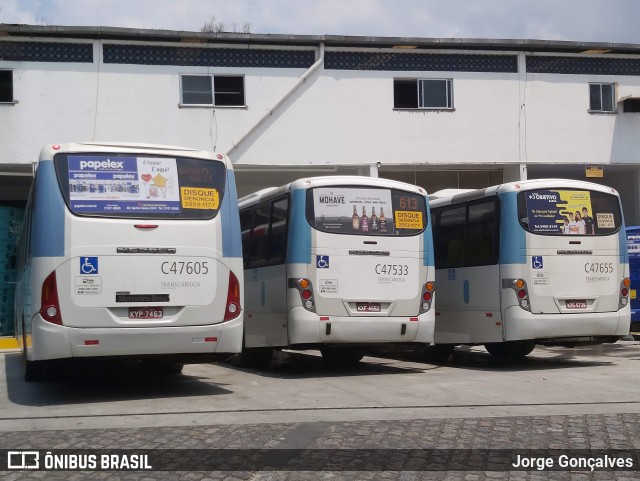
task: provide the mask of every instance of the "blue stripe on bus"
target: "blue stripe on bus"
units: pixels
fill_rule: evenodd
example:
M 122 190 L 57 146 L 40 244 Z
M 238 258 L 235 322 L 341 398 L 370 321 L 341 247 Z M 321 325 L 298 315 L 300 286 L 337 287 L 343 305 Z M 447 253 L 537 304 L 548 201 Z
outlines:
M 311 227 L 307 221 L 306 216 L 306 189 L 297 189 L 292 191 L 290 221 L 290 225 L 287 242 L 287 263 L 311 264 Z
M 241 234 L 235 177 L 232 170 L 227 170 L 227 179 L 224 197 L 220 211 L 222 228 L 222 245 L 223 257 L 234 258 L 242 258 L 242 253 Z
M 430 211 L 428 205 L 428 198 L 427 201 L 427 219 L 428 225 L 423 234 L 423 266 L 434 266 L 434 250 L 433 243 L 432 224 L 430 216 Z
M 45 160 L 39 163 L 36 175 L 37 179 L 36 183 L 35 202 L 33 213 L 31 239 L 32 256 L 37 257 L 63 257 L 65 241 L 65 203 L 56 176 L 53 161 Z
M 499 260 L 501 264 L 526 264 L 526 236 L 525 231 L 519 223 L 517 203 L 517 192 L 506 192 L 499 195 L 501 202 L 500 231 L 500 258 Z

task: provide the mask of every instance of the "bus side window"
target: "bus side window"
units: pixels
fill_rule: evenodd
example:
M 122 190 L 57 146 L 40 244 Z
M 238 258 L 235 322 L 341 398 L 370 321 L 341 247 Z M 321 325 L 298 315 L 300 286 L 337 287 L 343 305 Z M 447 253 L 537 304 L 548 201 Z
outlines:
M 464 261 L 465 247 L 465 227 L 466 209 L 464 205 L 460 207 L 448 207 L 441 210 L 439 217 L 438 245 L 436 249 L 437 260 L 436 261 L 436 267 L 458 267 L 462 265 Z
M 248 267 L 250 261 L 251 235 L 253 213 L 253 209 L 250 208 L 241 212 L 240 213 L 241 235 L 242 240 L 242 244 L 243 258 L 244 268 Z
M 269 229 L 271 202 L 259 204 L 255 209 L 253 220 L 253 227 L 251 241 L 251 265 L 258 263 L 263 263 L 268 260 Z
M 476 204 L 470 204 L 468 207 L 468 220 L 466 238 L 465 265 L 470 266 L 489 265 L 497 263 L 497 243 L 495 238 L 496 232 L 495 209 L 496 205 L 493 199 Z
M 288 197 L 277 200 L 273 202 L 270 227 L 269 246 L 269 259 L 278 263 L 282 262 L 285 253 L 287 234 L 287 227 L 289 199 Z

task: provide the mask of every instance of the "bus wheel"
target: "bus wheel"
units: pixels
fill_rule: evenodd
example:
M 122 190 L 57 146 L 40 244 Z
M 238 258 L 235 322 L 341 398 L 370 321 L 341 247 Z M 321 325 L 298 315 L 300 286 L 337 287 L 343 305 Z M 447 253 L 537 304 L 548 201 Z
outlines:
M 424 360 L 428 362 L 445 362 L 453 352 L 455 346 L 452 344 L 438 344 L 424 347 L 421 354 Z
M 323 359 L 328 363 L 333 365 L 348 364 L 354 364 L 363 359 L 365 353 L 362 349 L 354 348 L 330 347 L 324 347 L 320 349 Z
M 251 348 L 247 348 L 243 346 L 242 351 L 239 355 L 239 365 L 242 367 L 247 367 L 259 369 L 265 369 L 269 367 L 273 356 L 273 348 L 267 347 Z
M 485 349 L 496 359 L 512 359 L 523 358 L 532 352 L 535 347 L 535 341 L 506 341 L 508 342 L 496 343 L 488 343 L 484 345 Z

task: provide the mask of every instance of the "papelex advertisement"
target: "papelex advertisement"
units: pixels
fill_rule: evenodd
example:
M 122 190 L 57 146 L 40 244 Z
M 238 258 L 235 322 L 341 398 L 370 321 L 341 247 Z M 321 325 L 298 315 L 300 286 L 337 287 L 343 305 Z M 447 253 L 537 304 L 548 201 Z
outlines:
M 394 234 L 394 221 L 392 205 L 391 191 L 387 189 L 365 189 L 333 187 L 331 188 L 317 188 L 313 190 L 315 225 L 325 231 L 348 234 L 358 233 L 363 234 Z
M 176 160 L 171 158 L 127 157 L 115 157 L 82 155 L 68 157 L 69 190 L 71 207 L 75 212 L 98 213 L 106 214 L 119 212 L 138 213 L 163 213 L 180 212 L 180 192 Z
M 555 190 L 542 190 L 530 191 L 526 193 L 526 206 L 530 232 L 536 233 L 559 234 L 578 234 L 587 235 L 595 233 L 595 229 L 591 199 L 589 191 Z

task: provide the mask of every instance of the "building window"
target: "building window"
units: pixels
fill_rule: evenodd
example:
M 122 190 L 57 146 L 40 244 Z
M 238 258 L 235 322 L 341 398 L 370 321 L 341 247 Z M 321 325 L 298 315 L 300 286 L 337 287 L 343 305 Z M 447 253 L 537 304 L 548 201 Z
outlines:
M 13 71 L 9 70 L 0 70 L 0 103 L 14 103 L 13 88 Z
M 453 109 L 452 94 L 452 79 L 394 79 L 394 108 L 399 109 Z
M 590 95 L 590 105 L 589 112 L 616 112 L 615 99 L 615 89 L 614 84 L 596 83 L 589 83 Z
M 217 76 L 193 75 L 181 75 L 181 103 L 184 105 L 204 105 L 245 107 L 244 90 L 244 77 L 240 76 Z

